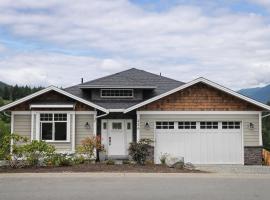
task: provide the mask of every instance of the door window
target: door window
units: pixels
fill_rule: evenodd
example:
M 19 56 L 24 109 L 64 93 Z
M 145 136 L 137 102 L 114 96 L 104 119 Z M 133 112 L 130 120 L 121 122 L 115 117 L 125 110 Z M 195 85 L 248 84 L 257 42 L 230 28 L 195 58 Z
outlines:
M 112 129 L 114 130 L 118 130 L 122 129 L 122 123 L 120 122 L 113 122 L 112 125 Z

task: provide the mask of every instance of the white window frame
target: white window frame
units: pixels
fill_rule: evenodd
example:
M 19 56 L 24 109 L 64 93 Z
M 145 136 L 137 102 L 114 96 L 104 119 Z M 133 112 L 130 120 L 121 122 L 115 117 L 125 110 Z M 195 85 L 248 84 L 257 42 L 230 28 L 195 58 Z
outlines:
M 103 98 L 133 98 L 134 96 L 134 90 L 132 89 L 101 89 L 100 92 L 100 97 Z M 132 96 L 104 96 L 102 95 L 102 91 L 106 91 L 104 90 L 111 90 L 109 91 L 115 90 L 122 91 L 120 90 L 124 91 L 122 90 L 127 90 L 132 92 Z
M 160 130 L 174 130 L 175 128 L 175 122 L 173 121 L 156 121 L 155 124 L 155 129 Z M 169 123 L 173 123 L 173 125 L 173 127 L 174 128 L 170 128 L 168 127 L 172 126 L 171 124 L 170 126 Z M 169 124 L 168 125 L 162 124 L 163 123 L 167 123 Z M 162 125 L 157 125 L 157 123 L 162 123 L 160 124 Z M 157 128 L 159 126 L 162 128 Z M 167 126 L 168 128 L 163 128 Z
M 240 130 L 241 128 L 241 121 L 221 121 L 221 126 L 222 130 Z M 229 128 L 230 125 L 228 123 L 232 123 L 233 123 L 233 128 Z M 223 125 L 223 123 L 226 123 L 228 124 L 227 125 Z M 234 124 L 236 123 L 239 123 L 239 125 Z M 227 128 L 224 128 L 224 126 L 227 126 Z M 239 128 L 236 128 L 237 125 Z
M 201 130 L 209 130 L 207 131 L 212 130 L 219 130 L 220 129 L 220 125 L 219 121 L 203 121 L 199 121 L 199 129 Z M 209 122 L 213 123 L 211 125 L 212 128 L 211 128 L 207 128 L 207 123 L 209 123 Z M 206 123 L 205 128 L 203 128 L 205 129 L 201 128 L 201 123 Z M 217 128 L 213 128 L 215 125 L 213 124 L 216 123 L 217 123 Z
M 65 143 L 70 142 L 71 123 L 71 121 L 70 116 L 71 112 L 61 111 L 41 111 L 43 112 L 38 112 L 38 120 L 36 120 L 37 126 L 39 127 L 39 131 L 38 135 L 39 135 L 38 139 L 42 140 L 42 128 L 42 123 L 52 123 L 53 125 L 56 122 L 66 122 L 67 124 L 67 135 L 66 140 L 56 140 L 54 139 L 55 137 L 54 125 L 53 126 L 52 140 L 43 140 L 49 143 Z M 54 121 L 54 114 L 66 114 L 67 116 L 67 121 Z M 41 114 L 52 114 L 53 116 L 53 121 L 41 121 L 40 118 Z
M 197 128 L 197 121 L 179 121 L 175 122 L 177 123 L 177 129 L 180 130 L 186 130 L 184 131 L 191 130 L 196 130 Z M 180 123 L 183 123 L 183 128 L 179 128 L 179 126 L 182 126 L 178 124 Z M 185 123 L 189 123 L 189 125 L 185 125 Z M 189 128 L 185 128 L 185 126 L 189 126 Z M 195 125 L 192 125 L 192 123 L 195 123 Z M 194 126 L 195 126 L 195 128 L 190 128 Z

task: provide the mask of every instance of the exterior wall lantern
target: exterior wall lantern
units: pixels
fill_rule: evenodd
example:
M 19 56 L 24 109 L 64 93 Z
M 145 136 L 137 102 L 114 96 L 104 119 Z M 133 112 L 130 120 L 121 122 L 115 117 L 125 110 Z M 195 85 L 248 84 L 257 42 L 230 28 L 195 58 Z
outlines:
M 150 129 L 150 125 L 149 122 L 146 122 L 144 126 L 145 129 Z
M 248 126 L 249 129 L 254 129 L 254 123 L 249 123 Z
M 92 128 L 91 127 L 89 123 L 90 122 L 86 122 L 85 124 L 85 128 L 88 129 Z

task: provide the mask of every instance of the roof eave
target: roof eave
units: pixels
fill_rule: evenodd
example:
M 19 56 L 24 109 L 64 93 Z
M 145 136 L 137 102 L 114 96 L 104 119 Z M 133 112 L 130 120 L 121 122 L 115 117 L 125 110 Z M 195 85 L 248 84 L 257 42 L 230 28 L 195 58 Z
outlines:
M 133 106 L 129 108 L 125 109 L 124 113 L 126 113 L 143 106 L 162 98 L 181 90 L 182 90 L 197 83 L 201 82 L 209 85 L 220 90 L 230 94 L 246 101 L 253 104 L 258 106 L 266 110 L 266 111 L 270 111 L 270 106 L 267 105 L 250 98 L 240 94 L 230 89 L 220 85 L 202 77 L 198 78 L 185 84 L 171 90 L 162 94 L 152 98 L 140 103 Z
M 51 91 L 55 91 L 59 93 L 69 97 L 80 102 L 85 104 L 89 106 L 104 112 L 106 113 L 110 112 L 108 110 L 89 101 L 83 99 L 67 92 L 58 88 L 54 86 L 50 86 L 44 89 L 29 95 L 25 97 L 8 104 L 4 106 L 0 107 L 0 112 L 4 111 L 19 104 L 29 100 L 47 92 Z

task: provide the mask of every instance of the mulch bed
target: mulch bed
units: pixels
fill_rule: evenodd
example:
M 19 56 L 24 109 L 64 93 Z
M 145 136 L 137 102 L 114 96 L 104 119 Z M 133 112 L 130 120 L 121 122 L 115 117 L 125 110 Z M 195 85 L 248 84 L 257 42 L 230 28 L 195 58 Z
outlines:
M 198 170 L 182 169 L 170 168 L 164 165 L 146 165 L 142 166 L 138 165 L 130 165 L 126 164 L 118 165 L 108 165 L 100 163 L 96 163 L 98 164 L 83 164 L 71 166 L 53 167 L 44 167 L 34 168 L 36 167 L 19 168 L 1 167 L 0 169 L 0 173 L 45 173 L 78 172 L 93 172 L 114 173 L 112 172 L 121 173 L 201 173 L 203 172 Z

